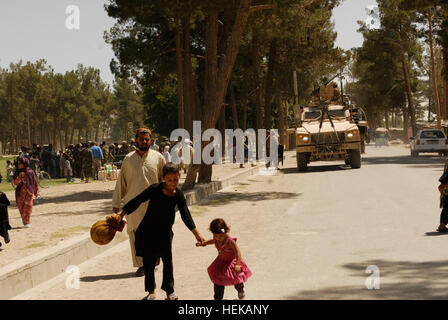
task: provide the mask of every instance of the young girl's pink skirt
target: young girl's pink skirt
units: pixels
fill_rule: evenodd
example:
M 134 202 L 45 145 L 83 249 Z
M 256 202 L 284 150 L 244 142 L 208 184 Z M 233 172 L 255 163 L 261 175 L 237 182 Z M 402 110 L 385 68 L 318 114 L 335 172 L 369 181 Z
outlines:
M 241 272 L 237 274 L 234 268 L 236 264 L 236 258 L 231 260 L 226 260 L 222 259 L 218 256 L 208 268 L 207 270 L 211 280 L 215 284 L 225 286 L 235 285 L 241 283 L 248 281 L 246 280 L 252 275 L 251 271 L 242 259 L 240 263 L 241 267 Z

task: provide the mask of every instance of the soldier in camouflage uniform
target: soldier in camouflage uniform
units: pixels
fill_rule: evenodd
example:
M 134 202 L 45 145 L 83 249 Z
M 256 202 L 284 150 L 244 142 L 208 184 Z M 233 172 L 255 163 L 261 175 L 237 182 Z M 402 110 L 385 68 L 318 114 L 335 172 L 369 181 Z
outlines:
M 112 163 L 115 159 L 115 146 L 114 144 L 110 144 L 109 147 L 109 152 L 107 162 Z
M 110 150 L 109 152 L 109 147 L 104 141 L 101 148 L 102 149 L 103 157 L 103 158 L 101 162 L 103 166 L 107 163 L 109 162 L 109 156 Z
M 82 150 L 80 155 L 82 166 L 82 177 L 85 178 L 85 182 L 88 183 L 89 179 L 93 172 L 93 153 L 90 149 L 87 144 L 83 143 L 82 146 Z
M 122 141 L 121 147 L 120 148 L 118 152 L 118 154 L 122 155 L 126 155 L 127 154 L 131 151 L 130 150 L 126 141 Z

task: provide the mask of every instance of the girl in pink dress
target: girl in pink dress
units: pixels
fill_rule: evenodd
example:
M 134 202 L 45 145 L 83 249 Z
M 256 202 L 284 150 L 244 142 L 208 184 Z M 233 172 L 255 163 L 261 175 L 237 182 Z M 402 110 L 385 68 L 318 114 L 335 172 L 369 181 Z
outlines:
M 210 244 L 214 244 L 218 251 L 218 256 L 208 268 L 207 270 L 211 280 L 214 284 L 214 300 L 223 300 L 225 286 L 233 285 L 238 292 L 238 298 L 243 300 L 245 296 L 244 287 L 244 283 L 252 274 L 252 273 L 241 257 L 241 253 L 236 243 L 237 238 L 231 237 L 228 233 L 230 229 L 229 228 L 223 219 L 214 219 L 210 225 L 210 230 L 213 234 L 213 239 L 201 243 L 199 242 L 195 245 L 200 246 L 205 246 Z

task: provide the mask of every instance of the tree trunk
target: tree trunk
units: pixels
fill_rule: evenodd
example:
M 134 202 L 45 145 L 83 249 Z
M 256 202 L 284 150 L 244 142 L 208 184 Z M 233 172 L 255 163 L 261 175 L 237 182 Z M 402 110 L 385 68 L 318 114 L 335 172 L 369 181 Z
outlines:
M 412 135 L 415 136 L 417 132 L 415 109 L 411 87 L 411 85 L 409 75 L 408 67 L 405 54 L 402 51 L 402 65 L 406 87 L 406 92 L 408 101 L 410 117 L 412 130 Z M 407 135 L 407 131 L 406 134 L 406 138 L 408 138 Z
M 184 70 L 183 94 L 184 92 L 184 122 L 185 128 L 191 135 L 192 133 L 193 110 L 192 101 L 192 76 L 191 53 L 190 32 L 191 28 L 190 21 L 190 17 L 188 16 L 183 19 L 183 21 L 184 59 L 183 72 Z
M 404 142 L 407 143 L 409 142 L 409 133 L 408 135 L 409 127 L 409 120 L 408 109 L 407 105 L 403 105 L 402 109 L 403 117 L 403 122 L 404 138 L 405 138 Z
M 192 79 L 192 84 L 193 93 L 192 100 L 194 112 L 194 120 L 201 121 L 202 119 L 202 108 L 199 94 L 198 83 L 197 78 L 193 76 Z
M 445 120 L 448 119 L 448 82 L 445 78 L 443 81 L 443 109 L 445 113 Z
M 218 33 L 218 11 L 213 9 L 208 12 L 206 24 L 206 70 L 205 79 L 204 102 L 205 107 L 204 112 L 203 130 L 215 127 L 216 121 L 214 117 L 213 109 L 218 105 L 218 89 L 217 85 L 218 77 L 217 45 Z M 211 166 L 206 164 L 202 163 L 199 172 L 198 182 L 201 183 L 210 182 L 212 173 Z M 221 111 L 221 108 L 218 108 L 219 111 L 218 116 Z
M 95 137 L 94 141 L 98 143 L 99 128 L 99 124 L 98 126 L 97 124 L 95 132 Z
M 31 140 L 31 136 L 30 119 L 30 111 L 28 108 L 27 113 L 27 135 L 28 145 L 30 148 Z
M 271 129 L 272 113 L 272 100 L 274 88 L 274 83 L 275 67 L 277 55 L 277 39 L 272 39 L 270 43 L 269 55 L 268 66 L 266 77 L 265 98 L 265 102 L 264 125 L 266 130 L 268 131 Z
M 235 90 L 234 86 L 231 86 L 230 88 L 231 102 L 230 102 L 232 110 L 233 125 L 235 130 L 236 129 L 240 127 L 239 126 L 238 116 L 236 104 L 235 97 Z
M 242 130 L 245 131 L 246 131 L 247 127 L 247 115 L 248 101 L 249 100 L 245 99 L 243 105 L 243 117 Z
M 427 14 L 428 19 L 429 23 L 429 40 L 430 44 L 431 62 L 432 74 L 433 86 L 435 102 L 436 106 L 437 120 L 437 126 L 440 130 L 441 126 L 441 114 L 440 101 L 438 91 L 437 75 L 437 71 L 435 69 L 435 63 L 434 54 L 433 41 L 432 20 L 432 14 L 431 9 L 428 9 Z
M 430 96 L 428 99 L 428 122 L 432 121 L 431 120 L 431 101 L 432 103 L 431 98 Z
M 245 27 L 249 16 L 251 0 L 241 0 L 240 5 L 237 11 L 231 35 L 228 41 L 228 45 L 218 69 L 217 56 L 218 12 L 212 9 L 208 12 L 206 26 L 206 60 L 204 98 L 203 119 L 202 124 L 204 130 L 215 127 L 217 121 L 222 107 L 223 107 L 224 101 L 231 75 L 235 62 Z M 211 182 L 211 165 L 202 164 L 199 174 L 198 182 Z M 194 185 L 187 185 L 187 178 L 184 184 L 185 189 L 194 187 Z
M 226 108 L 224 107 L 223 106 L 219 120 L 219 131 L 221 132 L 221 136 L 224 138 L 225 137 L 226 121 Z M 221 148 L 221 153 L 225 159 L 226 154 L 225 153 L 225 145 L 224 141 L 222 141 Z
M 252 54 L 253 64 L 254 80 L 256 88 L 255 96 L 256 110 L 256 125 L 257 129 L 261 129 L 263 127 L 262 92 L 260 80 L 260 45 L 258 37 L 254 29 L 254 33 L 252 41 Z
M 390 130 L 389 129 L 389 114 L 388 110 L 385 110 L 385 125 L 386 129 Z
M 178 107 L 178 128 L 185 128 L 184 119 L 185 116 L 184 111 L 184 103 L 183 80 L 183 65 L 181 40 L 180 29 L 181 28 L 178 21 L 176 19 L 176 56 L 177 78 L 178 82 L 177 83 Z
M 284 111 L 282 103 L 282 100 L 280 96 L 278 96 L 277 99 L 278 110 L 279 126 L 278 131 L 279 129 L 279 141 L 280 145 L 285 145 L 285 126 Z
M 64 142 L 65 146 L 68 146 L 70 144 L 69 141 L 69 129 L 67 126 L 64 130 Z

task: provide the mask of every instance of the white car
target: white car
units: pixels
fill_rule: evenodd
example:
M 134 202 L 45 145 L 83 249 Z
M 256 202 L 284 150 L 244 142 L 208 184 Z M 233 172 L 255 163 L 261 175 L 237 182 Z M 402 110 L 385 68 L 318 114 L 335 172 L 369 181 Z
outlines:
M 439 129 L 424 129 L 417 132 L 416 136 L 410 138 L 410 142 L 411 156 L 417 156 L 421 153 L 438 153 L 441 155 L 448 155 L 448 141 L 447 137 L 443 131 Z

